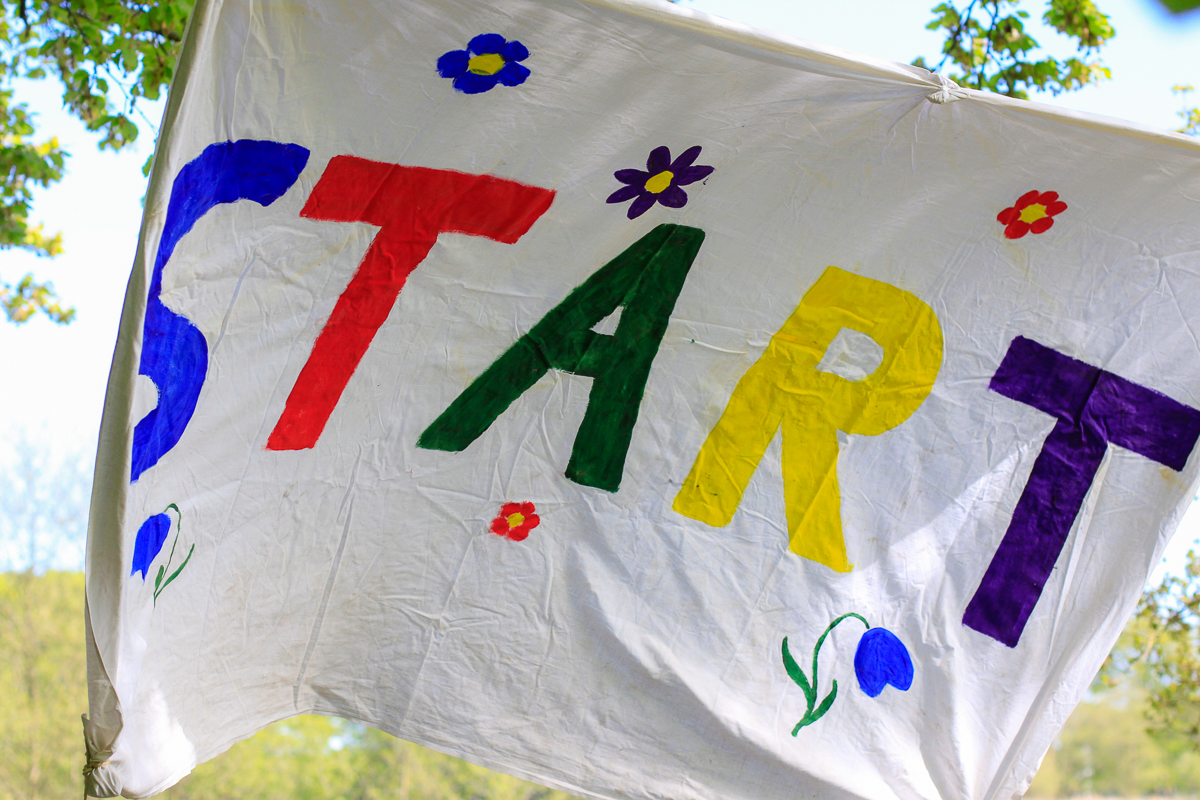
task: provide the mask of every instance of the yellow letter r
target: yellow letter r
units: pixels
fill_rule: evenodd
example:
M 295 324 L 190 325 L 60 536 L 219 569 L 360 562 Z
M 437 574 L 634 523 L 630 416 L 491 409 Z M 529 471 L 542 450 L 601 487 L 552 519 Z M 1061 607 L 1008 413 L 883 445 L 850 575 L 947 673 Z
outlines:
M 917 409 L 929 393 L 942 363 L 943 335 L 934 311 L 916 296 L 889 284 L 859 276 L 830 266 L 802 298 L 796 310 L 772 338 L 764 354 L 739 381 L 724 412 L 700 450 L 672 508 L 680 514 L 720 528 L 731 521 L 745 489 L 768 444 L 782 426 L 784 496 L 791 551 L 841 572 L 850 571 L 841 524 L 840 494 L 837 473 L 837 432 L 875 436 L 901 424 Z M 850 380 L 817 368 L 827 348 L 844 327 L 867 335 L 884 350 L 881 364 L 861 381 Z

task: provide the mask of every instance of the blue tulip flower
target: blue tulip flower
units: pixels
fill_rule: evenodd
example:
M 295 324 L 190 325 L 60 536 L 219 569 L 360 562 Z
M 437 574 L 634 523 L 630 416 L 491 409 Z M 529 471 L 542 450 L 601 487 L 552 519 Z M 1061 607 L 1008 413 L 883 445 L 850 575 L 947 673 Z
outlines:
M 877 697 L 889 683 L 904 692 L 911 687 L 914 675 L 913 663 L 905 646 L 895 634 L 885 628 L 875 627 L 870 629 L 861 637 L 856 650 L 854 661 L 855 671 L 861 688 L 869 697 Z
M 467 49 L 450 51 L 442 55 L 437 62 L 438 73 L 444 78 L 453 79 L 453 85 L 456 90 L 469 94 L 484 93 L 499 84 L 512 87 L 522 84 L 532 72 L 519 63 L 529 57 L 529 50 L 519 41 L 507 41 L 500 34 L 490 33 L 476 36 L 470 40 Z
M 143 582 L 148 575 L 150 566 L 161 550 L 171 528 L 171 520 L 167 513 L 160 513 L 152 516 L 143 522 L 136 535 L 130 576 L 141 573 Z

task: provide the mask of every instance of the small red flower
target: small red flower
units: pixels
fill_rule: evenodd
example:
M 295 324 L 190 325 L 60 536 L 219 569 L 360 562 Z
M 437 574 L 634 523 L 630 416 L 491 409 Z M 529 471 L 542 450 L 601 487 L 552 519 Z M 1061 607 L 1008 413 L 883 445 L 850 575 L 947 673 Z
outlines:
M 1058 199 L 1058 193 L 1053 191 L 1043 192 L 1033 190 L 1021 196 L 1013 206 L 1005 209 L 997 215 L 997 220 L 1005 226 L 1004 234 L 1008 239 L 1018 239 L 1029 233 L 1040 234 L 1050 229 L 1054 223 L 1054 217 L 1067 209 L 1068 205 Z
M 535 506 L 531 501 L 520 503 L 507 503 L 502 506 L 500 514 L 491 522 L 490 529 L 493 534 L 516 541 L 523 541 L 528 535 L 530 531 L 540 523 L 540 519 L 535 513 Z

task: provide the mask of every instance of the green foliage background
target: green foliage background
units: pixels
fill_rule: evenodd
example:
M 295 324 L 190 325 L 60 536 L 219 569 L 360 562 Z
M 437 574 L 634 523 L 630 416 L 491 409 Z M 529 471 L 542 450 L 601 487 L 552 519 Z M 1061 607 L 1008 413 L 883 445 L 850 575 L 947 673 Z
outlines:
M 157 99 L 170 83 L 192 0 L 0 0 L 0 173 L 0 249 L 18 247 L 51 257 L 63 249 L 62 234 L 48 234 L 30 221 L 35 189 L 57 182 L 63 176 L 66 155 L 56 137 L 38 138 L 35 117 L 24 104 L 14 102 L 15 80 L 54 77 L 62 87 L 63 104 L 97 134 L 99 147 L 117 150 L 136 140 L 140 130 L 134 120 L 138 99 Z M 51 285 L 28 274 L 18 280 L 0 281 L 0 308 L 12 322 L 22 323 L 40 311 L 61 324 L 71 321 L 75 310 L 61 305 Z
M 1048 0 L 1041 20 L 1073 42 L 1078 56 L 1060 59 L 1040 51 L 1041 45 L 1025 29 L 1025 22 L 1031 15 L 1021 0 L 971 0 L 967 2 L 944 2 L 933 8 L 934 18 L 926 27 L 945 35 L 941 61 L 932 66 L 919 57 L 914 64 L 941 72 L 947 68 L 950 77 L 962 86 L 1027 99 L 1029 90 L 1046 91 L 1056 94 L 1112 77 L 1097 55 L 1101 47 L 1116 34 L 1107 16 L 1090 0 Z
M 1080 704 L 1051 748 L 1026 796 L 1030 798 L 1059 798 L 1096 795 L 1111 797 L 1193 796 L 1200 794 L 1200 754 L 1178 737 L 1156 737 L 1147 731 L 1144 694 L 1127 688 L 1123 691 L 1103 693 Z
M 569 800 L 569 795 L 478 767 L 344 720 L 315 716 L 303 716 L 275 724 L 204 765 L 160 797 L 166 800 L 560 800 Z M 38 575 L 28 571 L 0 574 L 0 800 L 79 800 L 82 793 L 83 742 L 80 715 L 87 709 L 86 672 L 83 627 L 83 573 L 51 571 Z

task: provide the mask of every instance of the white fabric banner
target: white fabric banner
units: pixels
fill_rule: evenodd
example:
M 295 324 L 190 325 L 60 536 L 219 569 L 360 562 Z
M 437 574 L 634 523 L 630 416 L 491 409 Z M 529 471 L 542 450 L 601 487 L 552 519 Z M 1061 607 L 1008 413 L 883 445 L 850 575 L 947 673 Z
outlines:
M 589 797 L 630 799 L 1009 798 L 1019 794 L 1112 645 L 1196 485 L 1200 410 L 1200 147 L 1186 138 L 959 89 L 923 71 L 777 38 L 661 3 L 573 0 L 207 0 L 198 4 L 166 117 L 106 402 L 88 553 L 91 718 L 87 725 L 92 792 L 147 797 L 271 722 L 305 712 L 341 715 L 503 771 Z

